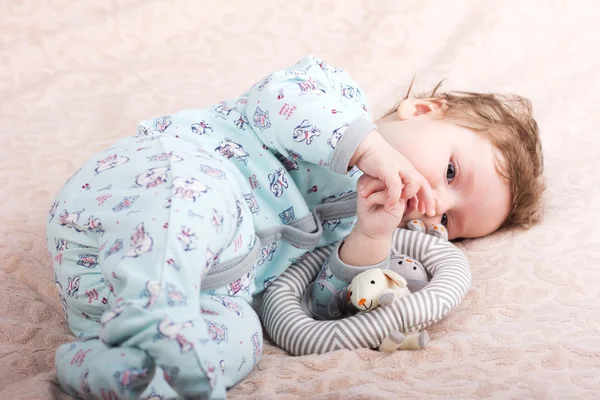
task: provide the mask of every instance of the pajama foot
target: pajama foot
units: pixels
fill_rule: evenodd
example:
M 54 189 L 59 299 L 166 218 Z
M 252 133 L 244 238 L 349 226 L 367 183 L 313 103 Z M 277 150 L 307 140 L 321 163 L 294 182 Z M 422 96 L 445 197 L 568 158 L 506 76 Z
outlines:
M 73 397 L 86 399 L 95 397 L 117 399 L 137 399 L 147 387 L 153 377 L 155 369 L 154 361 L 145 351 L 133 348 L 109 347 L 96 338 L 90 338 L 81 341 L 63 344 L 56 351 L 56 371 L 58 379 L 63 389 Z

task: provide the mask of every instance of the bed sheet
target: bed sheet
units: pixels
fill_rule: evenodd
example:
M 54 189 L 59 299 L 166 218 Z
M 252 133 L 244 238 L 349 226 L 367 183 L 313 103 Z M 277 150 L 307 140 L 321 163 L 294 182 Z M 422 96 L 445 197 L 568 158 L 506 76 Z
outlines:
M 516 92 L 531 98 L 543 138 L 548 182 L 547 219 L 528 232 L 507 232 L 461 243 L 473 265 L 473 287 L 461 306 L 447 318 L 430 329 L 432 344 L 424 351 L 383 354 L 369 350 L 339 351 L 320 356 L 291 357 L 267 342 L 264 357 L 252 374 L 229 393 L 233 399 L 312 398 L 316 399 L 481 398 L 600 398 L 600 233 L 600 134 L 599 68 L 600 10 L 594 1 L 408 1 L 324 0 L 285 2 L 270 0 L 137 1 L 9 0 L 0 3 L 0 273 L 0 399 L 62 399 L 53 370 L 54 348 L 70 338 L 54 288 L 50 262 L 45 248 L 44 227 L 52 197 L 87 158 L 120 138 L 135 132 L 138 121 L 186 108 L 202 107 L 242 92 L 271 70 L 287 66 L 306 54 L 315 54 L 334 65 L 345 68 L 360 82 L 376 115 L 394 103 L 417 73 L 416 89 L 425 91 L 446 77 L 445 89 Z

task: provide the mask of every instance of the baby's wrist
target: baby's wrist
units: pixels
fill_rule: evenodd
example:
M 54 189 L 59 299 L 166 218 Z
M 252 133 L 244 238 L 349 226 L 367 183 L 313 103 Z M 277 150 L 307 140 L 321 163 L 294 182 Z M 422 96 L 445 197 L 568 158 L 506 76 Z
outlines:
M 369 149 L 373 147 L 373 143 L 377 141 L 377 140 L 380 135 L 377 130 L 373 130 L 365 135 L 365 136 L 356 149 L 354 153 L 349 162 L 349 167 L 355 166 L 360 158 L 369 151 Z
M 391 245 L 392 235 L 372 236 L 365 233 L 357 225 L 353 230 L 340 247 L 339 254 L 340 260 L 346 264 L 353 266 L 364 266 L 379 264 L 389 256 Z
M 380 225 L 374 228 L 377 232 L 372 232 L 373 229 L 369 229 L 365 229 L 361 223 L 361 218 L 359 218 L 351 234 L 360 239 L 361 242 L 372 244 L 381 243 L 391 243 L 391 239 L 396 228 L 395 226 L 392 230 L 390 227 L 385 227 Z M 368 218 L 367 216 L 362 218 Z

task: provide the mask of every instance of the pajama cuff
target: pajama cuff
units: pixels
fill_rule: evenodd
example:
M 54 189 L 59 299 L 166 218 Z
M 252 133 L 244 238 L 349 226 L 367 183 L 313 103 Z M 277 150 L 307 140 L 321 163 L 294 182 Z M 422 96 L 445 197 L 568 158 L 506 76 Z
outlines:
M 346 129 L 336 146 L 335 150 L 331 158 L 330 167 L 333 172 L 344 174 L 348 173 L 350 168 L 349 163 L 357 148 L 367 134 L 376 129 L 376 125 L 368 118 L 361 116 L 355 119 Z
M 376 264 L 365 266 L 352 266 L 343 262 L 339 256 L 339 250 L 343 241 L 339 241 L 331 254 L 328 262 L 331 273 L 338 279 L 345 282 L 350 283 L 354 277 L 363 272 L 374 268 L 387 269 L 389 268 L 390 254 L 382 261 Z

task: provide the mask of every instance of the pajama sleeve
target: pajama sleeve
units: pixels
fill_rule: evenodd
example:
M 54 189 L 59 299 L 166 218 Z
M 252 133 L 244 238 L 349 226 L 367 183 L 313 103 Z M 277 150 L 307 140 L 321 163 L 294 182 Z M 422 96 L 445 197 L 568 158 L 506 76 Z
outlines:
M 315 164 L 325 166 L 337 173 L 346 174 L 349 169 L 349 162 L 359 144 L 368 133 L 376 128 L 367 111 L 366 99 L 362 91 L 349 74 L 326 63 L 314 56 L 309 56 L 302 59 L 291 68 L 270 74 L 249 90 L 245 112 L 253 130 L 265 145 L 275 149 L 289 159 L 306 161 Z
M 352 266 L 345 263 L 339 258 L 339 250 L 343 241 L 339 241 L 325 262 L 315 281 L 307 287 L 304 303 L 304 307 L 313 318 L 327 320 L 342 318 L 352 313 L 352 307 L 348 307 L 347 287 L 354 277 L 364 271 L 374 268 L 388 269 L 389 265 L 390 256 L 379 263 L 367 266 Z

